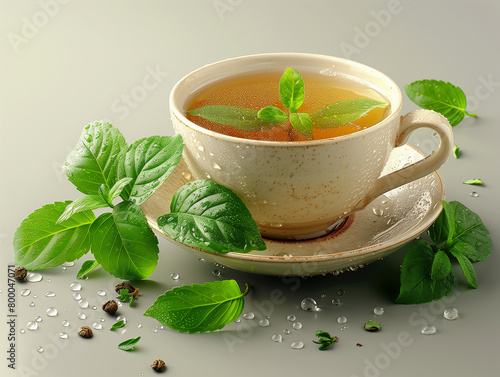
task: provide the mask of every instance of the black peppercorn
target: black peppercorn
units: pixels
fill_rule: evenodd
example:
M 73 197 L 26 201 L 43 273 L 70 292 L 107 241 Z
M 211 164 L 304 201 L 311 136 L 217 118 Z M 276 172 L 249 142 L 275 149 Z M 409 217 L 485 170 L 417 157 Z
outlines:
M 151 367 L 152 367 L 153 370 L 157 372 L 162 372 L 166 369 L 166 365 L 164 361 L 160 359 L 158 359 L 154 361 Z
M 114 300 L 108 300 L 107 302 L 103 304 L 102 309 L 106 312 L 112 315 L 115 314 L 118 309 L 118 305 L 116 301 Z
M 129 293 L 133 293 L 135 290 L 135 289 L 131 284 L 124 282 L 116 285 L 115 288 L 116 293 L 120 294 L 120 290 L 125 289 L 127 289 Z
M 27 275 L 27 271 L 24 267 L 20 266 L 18 266 L 15 268 L 14 275 L 14 279 L 19 280 L 23 280 L 25 279 Z
M 93 334 L 92 330 L 87 326 L 83 326 L 78 329 L 78 334 L 83 337 L 86 338 L 92 338 Z

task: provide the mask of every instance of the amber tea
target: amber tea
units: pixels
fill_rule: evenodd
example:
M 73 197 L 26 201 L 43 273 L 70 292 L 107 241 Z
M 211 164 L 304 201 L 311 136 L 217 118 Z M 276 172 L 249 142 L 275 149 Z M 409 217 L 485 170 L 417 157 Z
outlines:
M 324 139 L 348 134 L 368 128 L 380 122 L 390 111 L 388 101 L 375 90 L 351 82 L 317 74 L 305 74 L 301 76 L 293 70 L 303 82 L 303 101 L 292 120 L 292 109 L 287 109 L 282 100 L 282 85 L 286 85 L 283 80 L 287 71 L 281 77 L 279 72 L 274 73 L 246 75 L 218 82 L 194 94 L 190 102 L 187 118 L 196 124 L 212 131 L 231 136 L 250 139 L 273 141 L 298 141 Z M 259 119 L 259 109 L 273 107 L 274 113 L 282 114 L 273 123 Z M 214 114 L 218 110 L 223 114 Z

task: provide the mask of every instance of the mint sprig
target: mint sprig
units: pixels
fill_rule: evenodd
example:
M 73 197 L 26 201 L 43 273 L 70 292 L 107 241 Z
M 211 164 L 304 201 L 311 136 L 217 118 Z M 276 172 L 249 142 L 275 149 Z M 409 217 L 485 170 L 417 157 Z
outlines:
M 268 106 L 259 110 L 220 105 L 211 105 L 189 110 L 188 115 L 198 116 L 215 123 L 231 126 L 235 128 L 247 131 L 259 131 L 270 128 L 277 123 L 289 122 L 291 126 L 308 138 L 312 138 L 312 128 L 329 129 L 341 126 L 356 121 L 373 109 L 378 107 L 383 108 L 388 107 L 387 103 L 382 102 L 367 98 L 340 101 L 326 106 L 310 114 L 298 112 L 305 99 L 305 88 L 302 76 L 295 69 L 287 67 L 280 79 L 279 86 L 279 98 L 286 111 L 274 106 Z
M 318 339 L 318 341 L 313 340 L 313 343 L 320 344 L 319 349 L 320 350 L 326 350 L 330 348 L 332 344 L 338 341 L 338 337 L 334 336 L 332 336 L 327 332 L 320 330 L 318 330 L 315 335 Z
M 455 201 L 449 202 L 443 201 L 443 211 L 428 231 L 432 242 L 421 240 L 416 241 L 408 250 L 401 267 L 401 282 L 400 293 L 396 302 L 403 304 L 418 304 L 438 300 L 451 293 L 455 283 L 455 276 L 451 261 L 456 258 L 471 288 L 477 288 L 477 279 L 472 263 L 484 260 L 492 251 L 492 242 L 489 231 L 484 225 L 478 215 L 459 202 Z

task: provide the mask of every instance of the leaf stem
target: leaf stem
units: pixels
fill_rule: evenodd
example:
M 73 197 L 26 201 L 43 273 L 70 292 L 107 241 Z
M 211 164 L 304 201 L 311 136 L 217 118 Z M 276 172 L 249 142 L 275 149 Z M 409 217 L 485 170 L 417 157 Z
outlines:
M 241 297 L 243 297 L 247 295 L 249 293 L 250 289 L 249 285 L 246 282 L 245 284 L 245 291 L 243 292 Z
M 476 118 L 478 117 L 477 114 L 469 113 L 468 112 L 464 110 L 464 113 L 469 116 L 472 117 Z

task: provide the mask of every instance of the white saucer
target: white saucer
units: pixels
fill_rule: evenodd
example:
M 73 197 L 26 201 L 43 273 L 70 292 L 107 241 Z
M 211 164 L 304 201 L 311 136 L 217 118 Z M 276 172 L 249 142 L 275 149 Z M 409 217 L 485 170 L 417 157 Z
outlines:
M 354 270 L 363 265 L 385 257 L 399 247 L 415 238 L 426 230 L 440 214 L 442 207 L 441 202 L 444 198 L 444 187 L 441 178 L 437 172 L 393 190 L 375 199 L 369 206 L 350 217 L 342 229 L 333 234 L 307 241 L 288 241 L 264 240 L 267 246 L 267 250 L 245 254 L 231 252 L 226 254 L 216 254 L 182 244 L 169 238 L 159 229 L 156 220 L 159 216 L 170 212 L 170 202 L 173 195 L 180 187 L 193 179 L 183 159 L 172 175 L 142 207 L 151 227 L 174 243 L 208 261 L 243 271 L 261 274 L 299 276 L 332 273 L 336 274 L 346 270 Z M 408 145 L 394 149 L 382 174 L 386 174 L 423 158 L 422 154 Z

